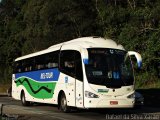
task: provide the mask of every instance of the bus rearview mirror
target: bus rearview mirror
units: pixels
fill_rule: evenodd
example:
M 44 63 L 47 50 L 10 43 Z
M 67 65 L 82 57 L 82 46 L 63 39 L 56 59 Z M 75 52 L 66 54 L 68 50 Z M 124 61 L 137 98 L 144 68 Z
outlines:
M 142 58 L 140 54 L 134 51 L 128 51 L 128 55 L 131 56 L 135 56 L 135 57 L 137 61 L 138 68 L 141 69 L 142 65 Z

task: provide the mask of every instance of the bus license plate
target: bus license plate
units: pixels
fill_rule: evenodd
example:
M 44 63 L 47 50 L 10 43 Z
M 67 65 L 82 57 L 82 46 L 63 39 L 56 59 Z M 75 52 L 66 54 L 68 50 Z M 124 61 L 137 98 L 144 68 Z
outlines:
M 118 105 L 118 101 L 110 101 L 110 105 Z

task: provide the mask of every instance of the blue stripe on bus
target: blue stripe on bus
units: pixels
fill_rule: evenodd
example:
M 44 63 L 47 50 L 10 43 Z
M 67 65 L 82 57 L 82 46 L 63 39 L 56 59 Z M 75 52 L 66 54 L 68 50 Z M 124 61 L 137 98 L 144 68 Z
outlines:
M 60 72 L 59 72 L 58 68 L 54 68 L 56 69 L 51 69 L 41 70 L 28 72 L 20 73 L 15 74 L 16 79 L 21 77 L 25 77 L 24 76 L 32 79 L 36 81 L 58 81 L 59 76 Z
M 142 66 L 142 61 L 138 61 L 138 68 L 141 68 Z

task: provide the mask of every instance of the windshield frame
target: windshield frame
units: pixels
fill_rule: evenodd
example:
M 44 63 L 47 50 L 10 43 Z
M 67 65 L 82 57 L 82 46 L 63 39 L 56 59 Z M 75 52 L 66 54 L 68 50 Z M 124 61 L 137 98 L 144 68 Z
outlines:
M 118 49 L 108 48 L 89 48 L 87 49 L 88 53 L 88 64 L 85 64 L 85 69 L 86 73 L 87 81 L 92 84 L 101 85 L 105 86 L 109 88 L 119 88 L 123 86 L 126 86 L 133 85 L 135 81 L 134 78 L 134 72 L 132 62 L 130 57 L 127 52 L 128 51 Z M 109 78 L 109 72 L 107 66 L 105 72 L 102 72 L 102 68 L 105 69 L 105 65 L 107 65 L 110 63 L 105 62 L 105 64 L 103 61 L 104 61 L 111 58 L 111 63 L 115 63 L 112 65 L 115 66 L 119 66 L 117 74 L 115 71 L 114 75 L 114 79 L 113 76 L 113 70 L 110 74 L 113 77 Z M 96 57 L 97 56 L 101 56 L 101 60 L 103 57 L 102 65 L 104 67 L 100 67 L 99 70 L 96 67 L 95 71 L 91 70 L 88 69 L 91 68 L 91 64 L 90 64 L 92 59 Z M 123 61 L 129 58 L 128 60 L 129 68 L 128 66 L 127 70 L 125 74 L 122 74 L 122 68 L 120 68 L 120 64 L 123 63 L 122 60 L 123 57 Z M 124 77 L 126 78 L 121 78 L 123 77 L 121 76 L 126 74 L 128 74 L 128 80 L 126 76 Z M 93 74 L 92 75 L 91 77 L 89 73 Z M 121 54 L 121 58 L 119 57 Z M 122 65 L 124 67 L 125 67 L 125 63 L 124 66 Z M 104 76 L 102 75 L 105 74 Z M 115 60 L 114 58 L 115 56 Z M 123 70 L 125 70 L 124 68 Z M 93 68 L 93 65 L 92 66 Z

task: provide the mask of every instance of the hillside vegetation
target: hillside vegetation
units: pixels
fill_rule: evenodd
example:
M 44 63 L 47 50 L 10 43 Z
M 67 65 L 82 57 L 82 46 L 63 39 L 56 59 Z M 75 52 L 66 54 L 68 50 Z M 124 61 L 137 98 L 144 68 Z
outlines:
M 127 50 L 133 50 L 138 52 L 142 55 L 143 61 L 143 67 L 141 71 L 136 70 L 136 84 L 138 88 L 160 87 L 160 80 L 157 76 L 157 62 L 160 62 L 160 56 L 157 55 L 160 50 L 160 1 L 158 0 L 2 0 L 0 4 L 0 77 L 0 83 L 6 83 L 11 82 L 12 68 L 14 59 L 20 56 L 41 50 L 46 48 L 50 46 L 61 42 L 70 40 L 78 37 L 91 36 L 99 36 L 113 39 L 118 43 L 123 45 Z

